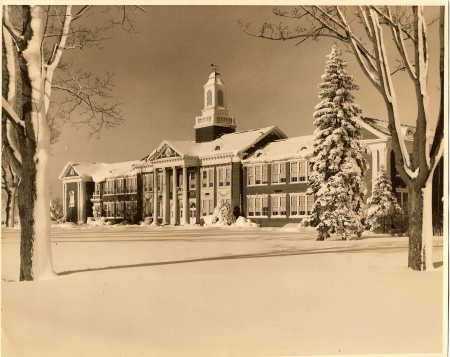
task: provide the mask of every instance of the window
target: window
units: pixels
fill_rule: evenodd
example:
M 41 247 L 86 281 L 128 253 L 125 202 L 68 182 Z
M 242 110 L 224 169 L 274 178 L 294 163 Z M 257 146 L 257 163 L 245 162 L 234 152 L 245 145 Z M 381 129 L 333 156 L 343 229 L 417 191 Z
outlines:
M 125 201 L 125 209 L 128 210 L 135 211 L 136 209 L 136 201 L 134 200 L 130 201 Z
M 209 90 L 207 92 L 207 106 L 212 106 L 212 92 L 213 91 Z
M 314 195 L 307 195 L 307 210 L 308 214 L 311 214 L 312 212 L 313 207 L 315 198 L 314 199 Z
M 211 169 L 202 169 L 202 187 L 204 188 L 209 187 L 213 187 L 214 185 L 214 169 L 210 168 Z
M 401 207 L 403 209 L 407 208 L 408 200 L 408 194 L 407 189 L 405 189 L 397 188 L 396 190 L 395 188 L 396 194 L 397 202 Z
M 267 165 L 257 165 L 255 166 L 251 166 L 247 168 L 247 181 L 248 185 L 266 185 L 268 182 L 268 169 Z
M 207 171 L 203 171 L 202 174 L 202 187 L 207 187 Z
M 95 183 L 95 195 L 100 195 L 101 191 L 101 183 Z
M 290 180 L 291 183 L 300 182 L 307 182 L 308 180 L 308 162 L 306 161 L 299 161 L 297 162 L 291 162 L 290 165 L 291 170 L 290 171 L 291 175 Z
M 114 180 L 108 180 L 106 181 L 105 194 L 114 194 Z
M 210 215 L 213 214 L 214 210 L 214 203 L 213 199 L 205 199 L 207 200 L 202 200 L 202 216 Z
M 231 184 L 231 171 L 230 167 L 219 167 L 218 170 L 218 186 L 221 187 L 230 186 Z
M 125 209 L 124 201 L 119 201 L 116 203 L 117 211 L 117 215 L 121 217 L 123 217 L 123 212 Z
M 136 193 L 137 191 L 137 187 L 136 176 L 132 177 L 127 177 L 126 180 L 126 193 Z
M 103 215 L 106 217 L 114 217 L 114 202 L 104 202 L 103 207 Z
M 119 194 L 123 194 L 125 191 L 125 180 L 123 179 L 117 179 L 116 182 L 116 193 Z
M 247 196 L 247 213 L 249 217 L 267 217 L 268 215 L 268 196 L 266 195 L 251 195 Z
M 290 216 L 303 216 L 310 215 L 312 211 L 312 207 L 314 202 L 314 195 L 307 195 L 304 193 L 300 193 L 298 194 L 290 194 Z
M 219 106 L 223 107 L 224 105 L 224 97 L 223 92 L 224 91 L 220 90 L 218 92 L 218 106 Z
M 272 217 L 275 217 L 286 216 L 286 196 L 285 194 L 283 195 L 271 195 L 272 210 L 271 213 Z
M 149 192 L 153 191 L 153 174 L 148 174 L 143 176 L 143 180 L 144 192 Z
M 69 194 L 69 207 L 74 207 L 75 205 L 75 200 L 74 191 L 70 191 Z
M 272 182 L 273 184 L 286 183 L 286 164 L 284 163 L 274 163 L 276 164 L 272 164 Z
M 176 175 L 177 179 L 176 185 L 177 187 L 177 192 L 182 192 L 184 188 L 184 184 L 183 173 L 182 171 L 178 170 Z
M 162 172 L 158 172 L 157 175 L 157 189 L 158 191 L 162 191 L 163 175 L 163 173 Z
M 190 172 L 189 177 L 189 185 L 190 189 L 195 189 L 196 187 L 196 186 L 195 179 L 196 181 L 195 174 L 196 176 L 195 172 Z

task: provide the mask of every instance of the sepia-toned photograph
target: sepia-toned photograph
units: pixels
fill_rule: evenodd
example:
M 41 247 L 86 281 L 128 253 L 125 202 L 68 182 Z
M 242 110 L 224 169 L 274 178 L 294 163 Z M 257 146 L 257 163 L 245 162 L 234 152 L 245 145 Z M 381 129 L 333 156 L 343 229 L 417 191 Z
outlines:
M 448 1 L 419 1 L 414 4 L 312 3 L 262 2 L 142 2 L 137 5 L 115 5 L 114 1 L 89 5 L 69 5 L 56 1 L 49 5 L 24 5 L 7 1 L 2 5 L 1 310 L 1 356 L 15 357 L 254 356 L 448 356 L 448 32 Z

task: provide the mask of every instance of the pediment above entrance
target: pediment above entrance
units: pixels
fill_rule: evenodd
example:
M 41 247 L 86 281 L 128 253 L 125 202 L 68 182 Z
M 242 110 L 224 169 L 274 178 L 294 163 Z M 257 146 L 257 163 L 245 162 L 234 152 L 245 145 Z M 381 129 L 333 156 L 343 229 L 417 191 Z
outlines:
M 165 143 L 159 147 L 148 159 L 148 161 L 153 161 L 161 159 L 174 158 L 181 158 L 181 156 L 176 150 L 166 143 Z

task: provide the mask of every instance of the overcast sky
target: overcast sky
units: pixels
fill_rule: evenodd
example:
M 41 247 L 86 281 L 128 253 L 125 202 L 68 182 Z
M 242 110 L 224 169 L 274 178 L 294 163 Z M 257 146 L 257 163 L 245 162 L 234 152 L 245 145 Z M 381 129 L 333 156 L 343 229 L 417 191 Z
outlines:
M 289 137 L 312 134 L 314 106 L 319 102 L 318 94 L 327 54 L 331 52 L 332 40 L 322 39 L 318 42 L 308 41 L 296 47 L 294 41 L 269 41 L 245 35 L 235 22 L 240 19 L 251 23 L 254 31 L 265 21 L 278 23 L 280 19 L 272 16 L 272 6 L 145 6 L 146 12 L 133 14 L 136 34 L 115 29 L 110 31 L 102 49 L 64 52 L 63 59 L 73 58 L 74 67 L 83 68 L 95 73 L 115 72 L 114 98 L 123 104 L 122 109 L 126 122 L 120 126 L 102 131 L 100 139 L 88 138 L 88 128 L 74 129 L 66 125 L 58 143 L 53 146 L 50 172 L 52 197 L 62 196 L 62 184 L 57 178 L 67 161 L 75 162 L 118 162 L 139 159 L 150 153 L 165 139 L 194 140 L 194 119 L 201 114 L 203 107 L 203 87 L 211 71 L 210 63 L 217 63 L 222 80 L 228 86 L 228 107 L 230 115 L 236 117 L 237 131 L 276 125 Z M 351 54 L 345 53 L 344 58 L 349 61 L 348 71 L 362 89 L 355 91 L 356 101 L 362 108 L 364 116 L 387 120 L 385 107 L 380 94 L 370 85 Z M 437 118 L 439 93 L 438 70 L 438 22 L 429 27 L 430 55 L 430 75 L 429 88 L 432 117 Z M 401 107 L 402 122 L 413 125 L 416 117 L 411 87 L 405 84 L 406 74 L 399 73 L 395 75 Z M 87 20 L 93 24 L 111 14 L 102 14 L 100 10 Z M 436 8 L 428 8 L 429 18 L 439 15 Z

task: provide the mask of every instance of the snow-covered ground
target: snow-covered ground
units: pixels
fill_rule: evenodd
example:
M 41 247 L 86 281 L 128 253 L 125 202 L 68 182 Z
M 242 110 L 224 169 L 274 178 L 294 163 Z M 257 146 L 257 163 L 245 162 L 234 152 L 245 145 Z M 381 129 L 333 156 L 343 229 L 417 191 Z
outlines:
M 440 353 L 443 347 L 444 319 L 442 236 L 434 238 L 434 271 L 420 273 L 407 269 L 407 238 L 365 234 L 357 240 L 342 241 L 337 236 L 323 242 L 315 242 L 315 232 L 307 228 L 204 228 L 116 226 L 91 227 L 82 226 L 74 228 L 52 227 L 52 246 L 55 271 L 61 275 L 56 279 L 36 282 L 18 282 L 19 256 L 19 231 L 15 229 L 2 229 L 2 356 L 181 356 L 332 355 L 402 353 L 410 354 Z

